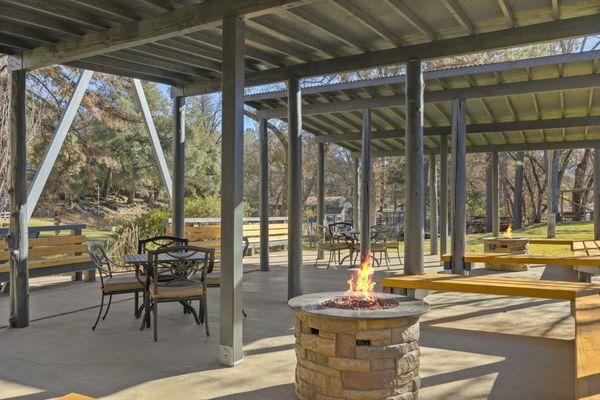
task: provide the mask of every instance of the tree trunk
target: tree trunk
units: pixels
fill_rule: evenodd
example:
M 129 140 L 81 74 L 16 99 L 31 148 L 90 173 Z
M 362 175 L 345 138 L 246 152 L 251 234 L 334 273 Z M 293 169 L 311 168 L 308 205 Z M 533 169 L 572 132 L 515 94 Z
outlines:
M 574 219 L 581 220 L 585 214 L 585 206 L 587 198 L 587 193 L 576 190 L 585 188 L 585 180 L 589 162 L 592 153 L 592 149 L 585 149 L 581 161 L 576 165 L 572 196 L 572 210 Z
M 105 176 L 101 191 L 101 198 L 105 200 L 108 197 L 110 185 L 112 180 L 113 170 L 111 167 L 109 167 L 106 176 Z

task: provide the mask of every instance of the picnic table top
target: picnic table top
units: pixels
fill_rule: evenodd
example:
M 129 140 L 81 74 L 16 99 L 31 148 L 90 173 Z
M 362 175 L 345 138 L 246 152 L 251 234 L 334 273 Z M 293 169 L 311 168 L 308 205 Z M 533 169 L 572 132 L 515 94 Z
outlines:
M 489 262 L 516 263 L 561 265 L 582 266 L 600 266 L 600 256 L 574 255 L 559 256 L 555 255 L 548 255 L 505 253 L 466 252 L 464 258 L 466 262 Z M 451 261 L 451 254 L 447 253 L 441 256 L 442 261 L 447 262 Z

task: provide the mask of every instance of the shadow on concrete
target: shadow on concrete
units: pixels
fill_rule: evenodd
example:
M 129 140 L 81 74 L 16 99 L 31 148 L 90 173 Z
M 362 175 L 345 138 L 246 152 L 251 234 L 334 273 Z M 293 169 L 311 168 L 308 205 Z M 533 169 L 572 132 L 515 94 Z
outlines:
M 211 400 L 288 400 L 292 400 L 296 398 L 294 392 L 294 384 L 290 383 L 251 391 L 231 395 L 227 395 L 219 397 L 210 397 Z
M 448 383 L 464 381 L 496 373 L 492 388 L 487 396 L 488 399 L 551 399 L 555 400 L 572 398 L 574 391 L 574 348 L 572 340 L 551 339 L 518 335 L 465 330 L 422 325 L 421 334 L 421 346 L 449 351 L 445 356 L 441 355 L 436 361 L 444 364 L 444 357 L 456 357 L 455 352 L 483 354 L 502 358 L 502 360 L 425 377 L 421 380 L 423 389 Z

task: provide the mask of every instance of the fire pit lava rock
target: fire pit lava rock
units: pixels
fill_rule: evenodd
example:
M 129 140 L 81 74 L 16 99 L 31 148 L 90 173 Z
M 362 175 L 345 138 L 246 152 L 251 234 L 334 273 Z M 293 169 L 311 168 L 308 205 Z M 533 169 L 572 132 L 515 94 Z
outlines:
M 367 298 L 361 293 L 330 292 L 304 295 L 289 300 L 288 304 L 296 313 L 296 394 L 299 400 L 349 400 L 356 399 L 417 400 L 420 383 L 419 372 L 419 317 L 430 309 L 426 302 L 392 294 L 370 292 Z

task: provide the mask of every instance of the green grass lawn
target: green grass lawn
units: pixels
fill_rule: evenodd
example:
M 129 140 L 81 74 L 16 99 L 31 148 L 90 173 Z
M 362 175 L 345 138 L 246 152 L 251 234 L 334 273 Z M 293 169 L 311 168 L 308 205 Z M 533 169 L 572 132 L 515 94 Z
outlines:
M 593 237 L 593 221 L 587 221 L 583 222 L 578 221 L 574 222 L 567 222 L 557 223 L 556 230 L 556 238 L 591 240 Z M 530 245 L 530 254 L 572 255 L 569 245 Z M 513 237 L 540 238 L 547 238 L 547 225 L 540 224 L 513 231 Z M 467 234 L 467 251 L 483 251 L 483 239 L 492 237 L 492 233 Z M 430 240 L 426 239 L 424 245 L 425 254 L 429 254 L 430 250 Z M 401 243 L 400 248 L 403 252 L 403 243 Z
M 116 237 L 116 234 L 109 230 L 99 230 L 88 228 L 83 230 L 83 234 L 90 240 L 101 241 Z M 54 220 L 52 219 L 31 218 L 29 225 L 30 227 L 39 226 L 50 226 L 54 225 Z M 65 231 L 65 235 L 66 234 L 71 232 Z

